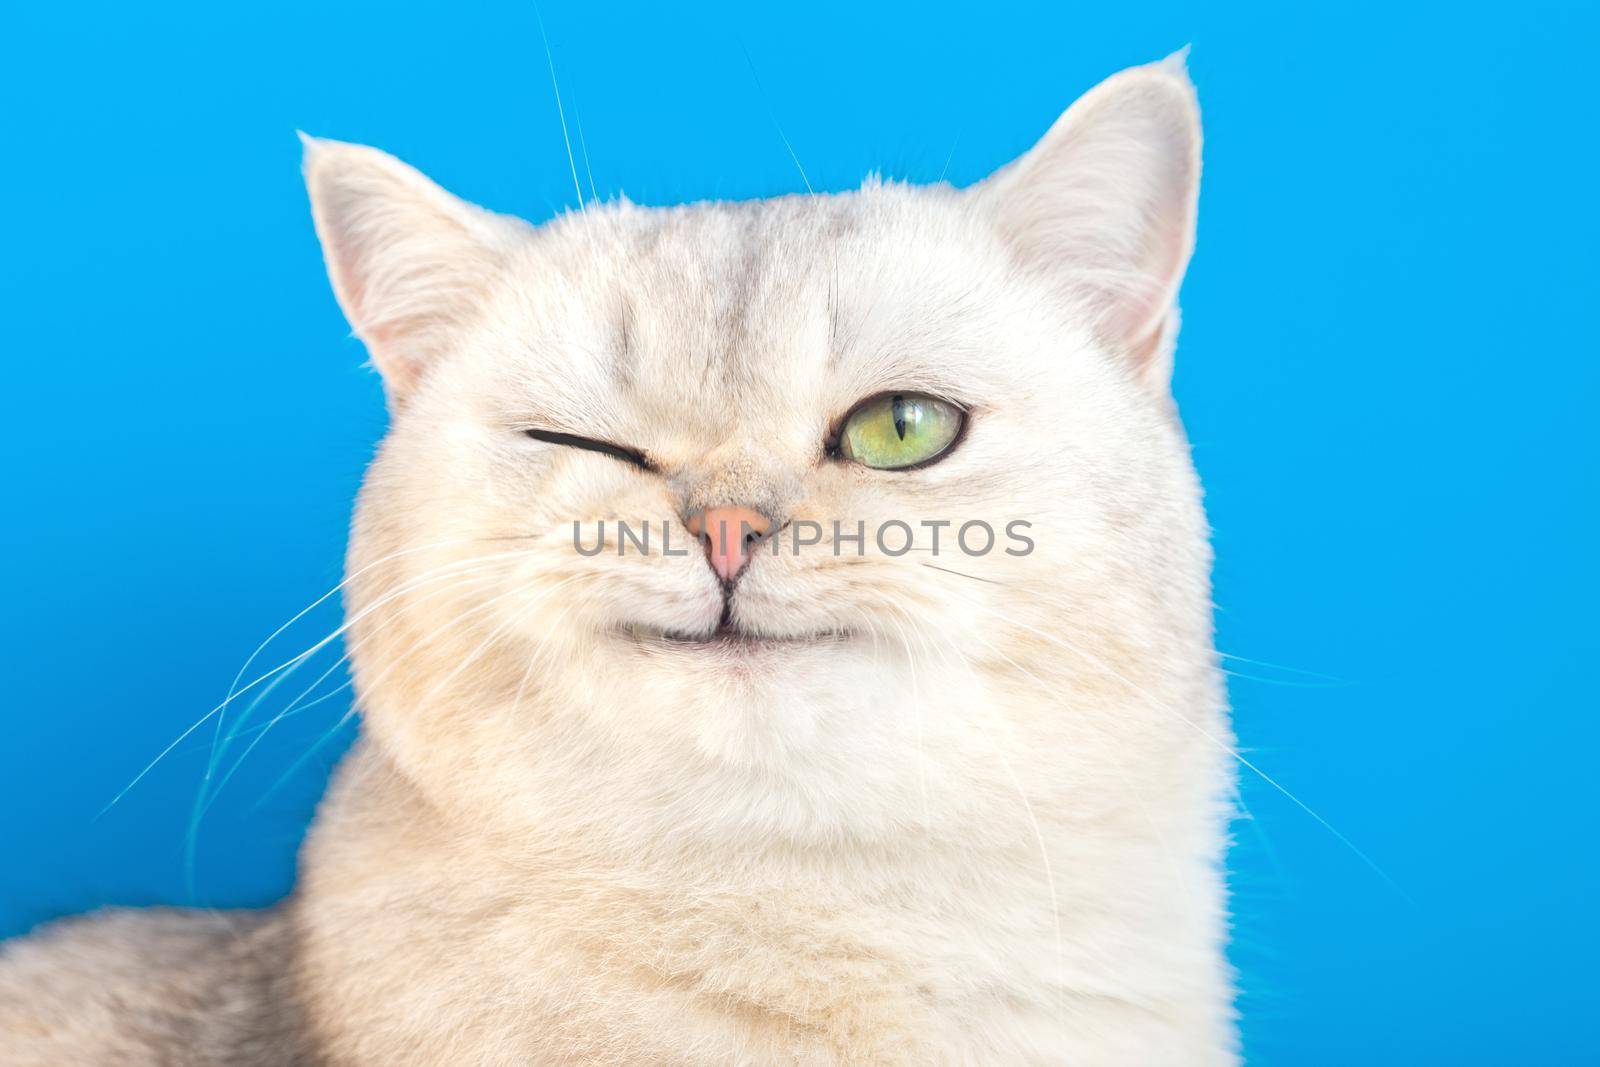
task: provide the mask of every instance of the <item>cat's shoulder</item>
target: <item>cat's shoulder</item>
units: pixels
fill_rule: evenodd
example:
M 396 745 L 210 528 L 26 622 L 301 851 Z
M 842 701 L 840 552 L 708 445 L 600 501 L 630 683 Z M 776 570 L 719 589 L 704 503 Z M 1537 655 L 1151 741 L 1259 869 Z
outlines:
M 176 1066 L 225 1063 L 269 1067 L 290 1063 L 280 1050 L 301 1044 L 287 990 L 290 965 L 288 934 L 283 917 L 276 912 L 208 911 L 156 908 L 107 910 L 53 922 L 24 937 L 0 944 L 0 1060 L 13 1067 L 107 1064 Z

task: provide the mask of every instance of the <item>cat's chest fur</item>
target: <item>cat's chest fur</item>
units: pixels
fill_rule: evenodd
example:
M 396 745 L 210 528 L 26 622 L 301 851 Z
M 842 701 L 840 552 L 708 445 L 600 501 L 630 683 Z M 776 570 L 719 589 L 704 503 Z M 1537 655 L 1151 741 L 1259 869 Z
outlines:
M 1048 877 L 1037 849 L 984 846 L 896 859 L 848 849 L 820 856 L 727 855 L 698 869 L 661 871 L 645 856 L 626 866 L 555 848 L 535 863 L 504 864 L 479 840 L 461 841 L 368 752 L 357 752 L 310 842 L 296 913 L 303 989 L 316 1041 L 334 1064 L 392 1062 L 551 1063 L 1158 1063 L 1167 1052 L 1194 1063 L 1192 1020 L 1143 1005 L 1138 990 L 1105 984 L 1106 953 L 1118 953 L 1134 972 L 1182 964 L 1133 933 L 1143 908 L 1118 911 L 1113 896 L 1085 890 L 1069 868 L 1084 857 L 1058 841 L 1047 820 L 1040 832 L 1062 876 Z
M 1053 958 L 1035 907 L 1025 907 L 992 866 L 987 874 L 953 859 L 876 868 L 867 878 L 848 878 L 837 860 L 727 856 L 721 865 L 668 875 L 644 861 L 629 870 L 568 853 L 514 868 L 484 857 L 480 841 L 454 848 L 418 807 L 414 821 L 358 815 L 347 824 L 330 811 L 328 866 L 313 841 L 297 917 L 324 1042 L 362 1063 L 422 1047 L 451 1062 L 930 1062 L 946 1059 L 976 1031 L 987 1044 L 1011 1029 L 1030 1029 L 1050 1006 L 1036 1002 Z M 347 828 L 362 844 L 338 839 Z

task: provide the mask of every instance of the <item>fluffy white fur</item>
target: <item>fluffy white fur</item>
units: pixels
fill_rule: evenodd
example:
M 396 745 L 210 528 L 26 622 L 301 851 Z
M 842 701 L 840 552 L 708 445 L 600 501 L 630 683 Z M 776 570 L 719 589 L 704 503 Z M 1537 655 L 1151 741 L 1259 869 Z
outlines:
M 305 172 L 336 295 L 385 378 L 395 418 L 361 496 L 350 554 L 349 639 L 365 726 L 304 847 L 301 883 L 278 919 L 293 936 L 292 979 L 308 1045 L 327 1064 L 1219 1064 L 1235 1060 L 1221 867 L 1231 781 L 1228 724 L 1211 638 L 1207 531 L 1186 443 L 1167 389 L 1178 287 L 1192 245 L 1199 172 L 1199 114 L 1180 60 L 1118 73 L 1075 104 L 1029 154 L 970 190 L 871 183 L 855 193 L 660 209 L 597 203 L 536 228 L 459 202 L 398 161 L 369 148 L 308 139 Z M 831 554 L 825 546 L 758 554 L 732 600 L 739 627 L 781 641 L 739 650 L 684 647 L 650 635 L 711 632 L 723 609 L 720 587 L 701 556 L 577 555 L 572 520 L 670 521 L 716 503 L 746 505 L 788 521 L 1029 520 L 1032 555 Z M 932 392 L 969 408 L 969 433 L 947 460 L 913 472 L 872 471 L 824 456 L 828 428 L 861 398 L 889 389 Z M 532 426 L 643 448 L 660 470 L 526 438 Z

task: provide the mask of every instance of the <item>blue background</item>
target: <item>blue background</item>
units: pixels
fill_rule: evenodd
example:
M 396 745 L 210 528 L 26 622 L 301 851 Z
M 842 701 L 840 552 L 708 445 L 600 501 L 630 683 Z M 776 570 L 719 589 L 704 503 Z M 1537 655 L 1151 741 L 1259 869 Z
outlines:
M 1216 529 L 1220 646 L 1233 660 L 1238 732 L 1252 759 L 1373 858 L 1414 905 L 1305 812 L 1246 770 L 1233 878 L 1245 1045 L 1260 1064 L 1597 1062 L 1595 755 L 1597 360 L 1595 7 L 1572 3 L 1269 6 L 1224 13 L 1173 3 L 1055 5 L 1048 14 L 1005 5 L 660 9 L 550 2 L 544 12 L 584 186 L 650 203 L 800 190 L 779 123 L 816 187 L 848 189 L 875 167 L 894 177 L 969 183 L 1026 147 L 1073 98 L 1103 76 L 1190 43 L 1208 134 L 1199 252 L 1186 287 L 1177 385 Z M 101 818 L 96 813 L 157 753 L 213 705 L 257 641 L 338 580 L 348 506 L 384 421 L 380 391 L 328 292 L 300 184 L 295 129 L 384 146 L 470 199 L 540 220 L 576 202 L 534 7 L 462 1 L 424 11 L 376 5 L 10 5 L 0 43 L 0 99 L 6 100 L 0 445 L 6 474 L 0 544 L 7 608 L 0 622 L 0 936 L 99 902 L 268 903 L 290 887 L 295 847 L 348 726 L 305 759 L 344 711 L 343 694 L 265 734 L 199 826 L 191 891 L 183 846 L 209 747 L 208 723 Z M 330 602 L 274 645 L 276 663 L 338 623 Z

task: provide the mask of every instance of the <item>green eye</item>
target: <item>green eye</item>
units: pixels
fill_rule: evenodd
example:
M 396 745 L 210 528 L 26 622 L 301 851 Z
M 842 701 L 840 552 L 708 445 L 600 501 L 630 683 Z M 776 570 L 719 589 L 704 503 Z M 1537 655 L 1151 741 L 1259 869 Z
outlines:
M 907 468 L 927 464 L 948 450 L 960 434 L 965 417 L 962 409 L 950 403 L 920 394 L 887 394 L 867 401 L 848 416 L 841 431 L 839 449 L 846 458 L 871 468 L 889 470 Z

